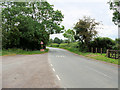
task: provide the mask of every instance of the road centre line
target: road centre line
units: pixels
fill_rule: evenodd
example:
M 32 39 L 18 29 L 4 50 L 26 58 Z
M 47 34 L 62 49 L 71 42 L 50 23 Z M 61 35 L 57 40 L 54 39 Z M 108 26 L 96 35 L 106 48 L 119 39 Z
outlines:
M 113 79 L 111 77 L 107 75 L 102 72 L 98 71 L 93 68 L 89 67 L 86 67 L 98 73 L 111 79 Z
M 58 75 L 57 74 L 56 76 L 58 79 L 59 81 L 60 79 Z

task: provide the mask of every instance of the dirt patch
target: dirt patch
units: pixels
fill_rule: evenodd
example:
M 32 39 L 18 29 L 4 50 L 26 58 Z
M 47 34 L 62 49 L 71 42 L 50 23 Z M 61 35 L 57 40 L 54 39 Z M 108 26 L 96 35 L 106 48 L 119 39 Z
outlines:
M 89 54 L 85 56 L 89 57 L 93 57 L 100 56 L 105 57 L 101 55 L 99 55 Z

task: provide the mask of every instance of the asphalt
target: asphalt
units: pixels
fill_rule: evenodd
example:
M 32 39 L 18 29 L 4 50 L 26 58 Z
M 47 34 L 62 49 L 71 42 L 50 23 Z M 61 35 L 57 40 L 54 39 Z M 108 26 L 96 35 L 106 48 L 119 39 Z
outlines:
M 48 61 L 48 53 L 44 54 L 28 55 L 24 55 L 8 56 L 3 56 L 2 59 L 2 88 L 59 88 L 60 86 L 57 78 L 52 70 L 50 65 Z M 1 76 L 1 72 L 0 74 Z
M 62 49 L 54 48 L 49 47 L 50 50 L 49 51 L 48 56 L 49 62 L 51 66 L 51 67 L 56 75 L 60 83 L 62 88 L 118 88 L 118 67 L 111 64 L 104 63 L 94 60 L 90 59 L 77 55 L 76 55 L 72 53 Z

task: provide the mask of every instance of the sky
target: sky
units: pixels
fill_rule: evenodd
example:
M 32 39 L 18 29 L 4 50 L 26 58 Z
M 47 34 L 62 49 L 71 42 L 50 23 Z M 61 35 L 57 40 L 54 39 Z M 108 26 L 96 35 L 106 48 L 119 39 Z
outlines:
M 96 19 L 97 22 L 101 22 L 100 28 L 104 28 L 102 29 L 97 29 L 98 33 L 98 36 L 103 37 L 108 37 L 114 39 L 118 37 L 118 28 L 112 21 L 112 11 L 110 11 L 109 6 L 110 5 L 106 3 L 110 0 L 47 0 L 50 4 L 54 5 L 54 9 L 56 10 L 60 10 L 64 16 L 63 23 L 62 21 L 61 25 L 64 25 L 66 30 L 69 29 L 73 29 L 74 25 L 78 22 L 78 20 L 83 18 L 83 16 L 90 16 L 92 18 Z M 55 37 L 59 37 L 61 39 L 65 39 L 62 34 L 52 34 L 54 35 L 50 35 L 50 38 L 54 39 Z

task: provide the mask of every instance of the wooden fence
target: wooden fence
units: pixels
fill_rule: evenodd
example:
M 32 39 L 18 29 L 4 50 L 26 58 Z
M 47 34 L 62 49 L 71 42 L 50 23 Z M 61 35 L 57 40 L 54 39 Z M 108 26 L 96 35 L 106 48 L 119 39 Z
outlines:
M 120 50 L 113 50 L 107 49 L 106 52 L 103 53 L 106 53 L 106 55 L 108 58 L 119 59 L 120 59 Z M 92 46 L 91 51 L 93 53 L 97 53 L 95 54 L 100 53 L 101 53 L 102 56 L 103 50 L 103 48 L 93 48 Z
M 111 50 L 107 49 L 106 55 L 108 58 L 119 59 L 120 59 L 120 50 Z
M 92 46 L 91 51 L 93 53 L 101 53 L 101 56 L 103 52 L 103 48 L 93 48 Z

